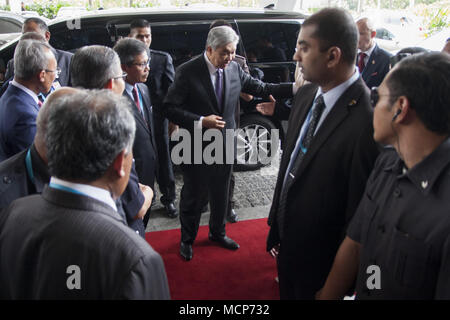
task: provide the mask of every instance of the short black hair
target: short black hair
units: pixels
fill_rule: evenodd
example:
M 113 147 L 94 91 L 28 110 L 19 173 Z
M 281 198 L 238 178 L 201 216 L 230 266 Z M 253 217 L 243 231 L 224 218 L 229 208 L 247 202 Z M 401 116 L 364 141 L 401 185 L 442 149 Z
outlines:
M 351 15 L 345 10 L 337 8 L 325 8 L 307 18 L 303 23 L 302 28 L 308 26 L 316 26 L 316 29 L 313 35 L 313 37 L 319 40 L 321 51 L 325 51 L 334 46 L 339 47 L 342 53 L 343 62 L 344 61 L 349 64 L 355 64 L 359 34 L 355 23 Z
M 137 28 L 149 28 L 151 29 L 150 23 L 147 20 L 143 19 L 136 19 L 132 21 L 131 20 L 130 26 L 130 30 Z
M 34 23 L 38 25 L 41 31 L 42 30 L 46 32 L 50 30 L 49 29 L 45 21 L 37 17 L 30 17 L 24 20 L 23 25 L 25 25 L 31 22 L 32 23 Z
M 386 83 L 390 96 L 390 103 L 394 104 L 397 99 L 401 96 L 406 96 L 409 101 L 411 107 L 416 113 L 427 129 L 438 134 L 446 135 L 450 133 L 450 81 L 450 59 L 447 53 L 436 52 L 427 52 L 413 55 L 402 60 L 391 70 L 386 79 Z
M 115 50 L 119 57 L 122 64 L 126 65 L 130 65 L 134 61 L 135 57 L 146 52 L 147 52 L 147 48 L 144 43 L 136 39 L 130 38 L 123 38 L 117 42 L 113 49 Z

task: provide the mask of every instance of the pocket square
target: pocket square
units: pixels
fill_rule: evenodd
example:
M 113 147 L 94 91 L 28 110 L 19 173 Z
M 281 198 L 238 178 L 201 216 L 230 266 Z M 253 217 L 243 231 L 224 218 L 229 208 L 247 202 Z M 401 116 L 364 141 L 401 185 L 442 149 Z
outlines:
M 370 75 L 373 76 L 374 76 L 378 74 L 378 72 L 375 72 Z

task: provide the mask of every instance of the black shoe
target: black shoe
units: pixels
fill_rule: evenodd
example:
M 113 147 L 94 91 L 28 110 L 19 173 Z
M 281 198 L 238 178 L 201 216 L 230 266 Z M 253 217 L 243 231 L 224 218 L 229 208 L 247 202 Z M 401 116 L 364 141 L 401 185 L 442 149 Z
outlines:
M 187 243 L 181 242 L 180 245 L 180 255 L 185 259 L 183 260 L 189 261 L 192 259 L 193 255 L 192 245 Z
M 239 220 L 238 216 L 235 211 L 236 210 L 232 209 L 228 212 L 227 219 L 230 223 L 235 223 Z
M 230 238 L 226 236 L 222 237 L 215 237 L 210 234 L 209 237 L 210 240 L 214 242 L 216 242 L 223 247 L 230 250 L 235 250 L 239 249 L 240 246 L 235 241 Z
M 173 202 L 171 202 L 169 203 L 164 205 L 166 211 L 169 218 L 174 218 L 178 217 L 178 212 Z

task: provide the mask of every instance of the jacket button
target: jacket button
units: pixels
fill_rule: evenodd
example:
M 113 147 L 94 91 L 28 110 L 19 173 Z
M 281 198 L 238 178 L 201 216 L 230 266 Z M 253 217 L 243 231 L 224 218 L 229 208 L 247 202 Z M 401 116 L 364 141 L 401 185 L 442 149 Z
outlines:
M 396 188 L 394 191 L 394 193 L 393 193 L 396 198 L 399 198 L 401 196 L 401 192 L 400 189 Z
M 12 181 L 10 177 L 8 176 L 4 176 L 3 179 L 4 184 L 10 184 Z

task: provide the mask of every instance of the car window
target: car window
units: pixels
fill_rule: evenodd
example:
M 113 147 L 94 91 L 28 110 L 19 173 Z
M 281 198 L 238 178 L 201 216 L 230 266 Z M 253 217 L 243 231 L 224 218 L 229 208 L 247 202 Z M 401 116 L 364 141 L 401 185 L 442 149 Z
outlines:
M 0 19 L 0 33 L 4 34 L 5 33 L 16 33 L 21 32 L 21 24 L 17 23 L 19 22 L 14 22 L 4 19 L 6 18 L 1 18 L 3 19 Z
M 91 27 L 87 28 L 83 28 L 79 29 L 68 30 L 64 28 L 60 31 L 53 32 L 51 36 L 50 43 L 53 47 L 63 50 L 73 52 L 77 49 L 84 46 L 89 45 L 103 45 L 111 47 L 113 44 L 106 28 L 107 27 Z

